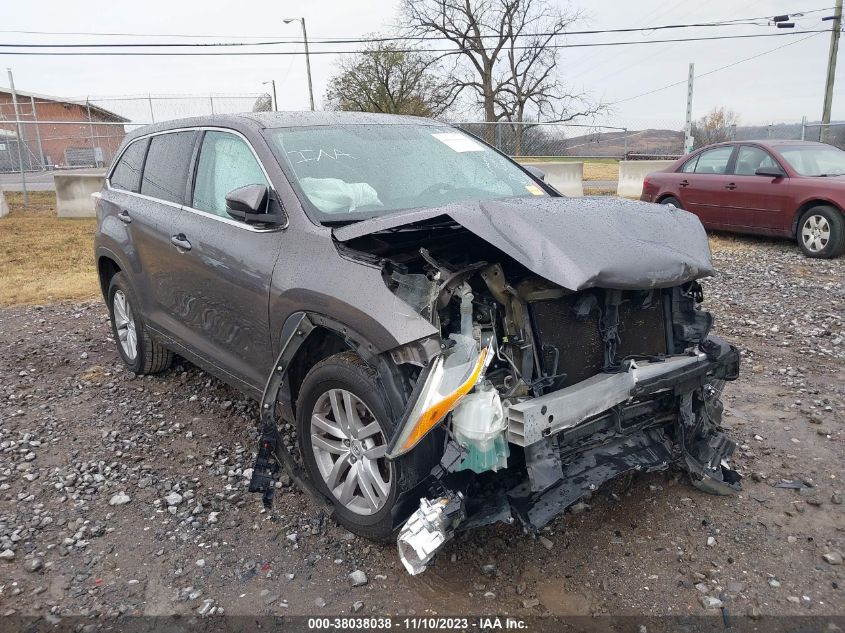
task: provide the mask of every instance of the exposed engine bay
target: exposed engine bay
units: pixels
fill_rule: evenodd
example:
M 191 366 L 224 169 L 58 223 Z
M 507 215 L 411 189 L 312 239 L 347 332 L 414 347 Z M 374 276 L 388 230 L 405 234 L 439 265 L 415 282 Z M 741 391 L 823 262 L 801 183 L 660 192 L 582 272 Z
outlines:
M 395 363 L 408 371 L 414 390 L 404 417 L 389 446 L 388 457 L 398 458 L 434 429 L 443 435 L 443 454 L 429 485 L 430 494 L 399 532 L 399 551 L 407 571 L 419 574 L 455 531 L 493 522 L 518 520 L 530 531 L 536 531 L 603 482 L 626 472 L 662 470 L 677 464 L 689 472 L 694 485 L 721 495 L 739 489 L 740 476 L 726 465 L 735 445 L 720 429 L 722 384 L 737 377 L 739 358 L 735 349 L 708 334 L 713 317 L 698 307 L 704 296 L 696 280 L 665 288 L 628 289 L 590 288 L 575 292 L 547 280 L 453 223 L 434 222 L 354 239 L 344 247 L 377 257 L 387 285 L 401 300 L 441 330 L 438 344 L 427 347 L 424 342 L 391 352 Z
M 541 198 L 530 201 L 496 201 L 409 211 L 337 227 L 333 232 L 338 252 L 351 263 L 375 270 L 395 298 L 391 313 L 377 315 L 393 324 L 424 320 L 437 333 L 376 354 L 363 344 L 354 349 L 379 372 L 402 412 L 385 449 L 386 460 L 402 460 L 423 449 L 437 454 L 396 515 L 400 558 L 409 574 L 420 574 L 456 532 L 498 522 L 519 523 L 530 534 L 538 531 L 588 493 L 621 474 L 682 468 L 695 486 L 716 495 L 739 491 L 741 476 L 727 465 L 736 444 L 722 431 L 720 395 L 725 382 L 739 376 L 739 352 L 709 332 L 714 319 L 700 307 L 704 297 L 697 279 L 713 273 L 706 236 L 697 218 L 685 212 L 621 200 Z M 302 314 L 291 328 L 261 404 L 265 430 L 250 489 L 271 495 L 275 464 L 268 456 L 274 453 L 301 486 L 322 498 L 277 441 L 272 405 L 295 349 L 326 316 Z M 596 238 L 589 244 L 581 237 L 591 230 Z

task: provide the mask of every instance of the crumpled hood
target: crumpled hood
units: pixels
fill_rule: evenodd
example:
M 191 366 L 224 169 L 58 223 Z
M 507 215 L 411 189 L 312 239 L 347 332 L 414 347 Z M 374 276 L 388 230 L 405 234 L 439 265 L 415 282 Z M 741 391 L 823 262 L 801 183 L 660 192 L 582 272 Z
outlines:
M 447 216 L 468 230 L 513 258 L 535 273 L 567 289 L 576 290 L 592 287 L 635 289 L 668 287 L 713 274 L 708 239 L 698 217 L 675 207 L 607 197 L 562 198 L 539 197 L 457 203 L 441 207 L 398 212 L 337 228 L 333 232 L 336 239 L 343 242 L 377 232 L 443 216 Z

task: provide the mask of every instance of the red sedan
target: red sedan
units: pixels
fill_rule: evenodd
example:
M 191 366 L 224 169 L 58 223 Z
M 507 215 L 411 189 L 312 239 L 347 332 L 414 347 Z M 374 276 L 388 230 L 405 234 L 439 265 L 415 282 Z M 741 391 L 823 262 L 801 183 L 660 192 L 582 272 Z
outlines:
M 664 169 L 646 175 L 640 200 L 673 205 L 696 214 L 706 228 L 736 232 L 795 238 L 803 252 L 810 257 L 829 258 L 841 255 L 845 248 L 845 152 L 830 145 L 807 141 L 768 140 L 764 141 L 739 141 L 708 146 L 683 157 Z

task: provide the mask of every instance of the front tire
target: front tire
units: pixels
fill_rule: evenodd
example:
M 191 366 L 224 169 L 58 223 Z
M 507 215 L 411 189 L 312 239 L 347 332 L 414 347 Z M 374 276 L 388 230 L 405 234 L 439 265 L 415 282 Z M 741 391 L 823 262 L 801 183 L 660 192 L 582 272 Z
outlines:
M 334 504 L 334 515 L 338 522 L 355 534 L 374 540 L 387 540 L 393 533 L 395 508 L 402 494 L 412 488 L 420 478 L 413 474 L 427 472 L 422 461 L 427 451 L 418 449 L 391 462 L 384 457 L 388 441 L 395 427 L 385 392 L 374 370 L 352 351 L 340 353 L 323 360 L 311 369 L 302 383 L 297 402 L 297 419 L 299 448 L 309 477 L 318 490 Z
M 812 258 L 832 258 L 841 255 L 845 252 L 845 218 L 839 210 L 831 206 L 817 206 L 806 211 L 799 220 L 797 231 L 797 241 L 800 248 L 805 255 Z
M 173 353 L 151 337 L 148 333 L 138 307 L 139 303 L 129 282 L 123 272 L 118 272 L 111 279 L 107 296 L 113 334 L 119 355 L 123 361 L 132 372 L 139 375 L 145 375 L 159 373 L 167 369 L 172 361 Z

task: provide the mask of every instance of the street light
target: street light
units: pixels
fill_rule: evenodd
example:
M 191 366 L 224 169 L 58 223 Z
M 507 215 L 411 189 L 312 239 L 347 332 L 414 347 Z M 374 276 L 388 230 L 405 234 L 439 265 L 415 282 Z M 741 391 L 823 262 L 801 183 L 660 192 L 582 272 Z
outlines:
M 315 111 L 312 83 L 310 62 L 308 42 L 306 29 L 305 18 L 287 18 L 282 21 L 286 24 L 298 21 L 301 23 L 302 30 L 305 49 L 305 54 L 308 84 L 311 110 Z
M 272 111 L 278 111 L 275 80 L 270 80 L 272 81 L 262 82 L 262 85 L 272 84 Z

